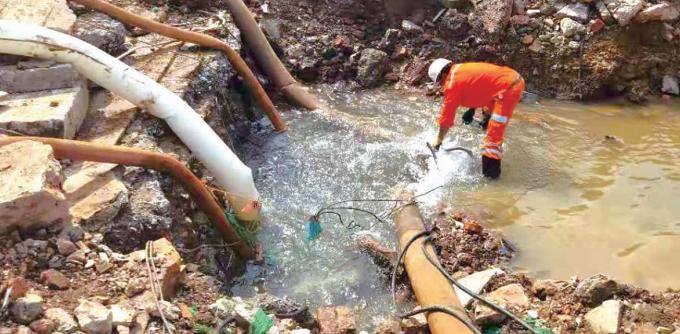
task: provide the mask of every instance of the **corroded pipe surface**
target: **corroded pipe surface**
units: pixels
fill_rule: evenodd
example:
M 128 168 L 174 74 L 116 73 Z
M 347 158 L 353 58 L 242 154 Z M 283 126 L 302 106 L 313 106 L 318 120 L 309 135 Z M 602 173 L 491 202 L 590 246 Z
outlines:
M 206 47 L 214 48 L 222 51 L 226 56 L 234 67 L 244 79 L 248 87 L 260 104 L 277 131 L 286 131 L 286 126 L 275 107 L 258 80 L 242 58 L 226 43 L 212 36 L 201 33 L 185 30 L 161 23 L 130 12 L 107 2 L 100 0 L 72 0 L 72 1 L 99 11 L 111 16 L 124 23 L 134 26 L 175 39 L 193 43 Z
M 404 264 L 418 303 L 424 308 L 432 306 L 443 306 L 456 310 L 460 310 L 461 315 L 465 313 L 452 286 L 444 276 L 427 260 L 421 249 L 424 238 L 419 238 L 409 247 L 404 256 Z M 413 198 L 413 193 L 405 192 L 399 197 L 406 203 L 395 215 L 396 229 L 401 250 L 413 236 L 425 231 L 425 226 L 419 210 L 415 203 L 406 204 Z M 444 334 L 459 333 L 463 334 L 472 333 L 463 323 L 451 316 L 440 312 L 432 312 L 427 315 L 427 319 L 430 330 L 433 334 Z M 437 258 L 434 249 L 430 246 L 426 246 L 427 251 L 433 258 Z
M 7 145 L 18 141 L 29 140 L 43 143 L 52 146 L 56 159 L 63 159 L 111 163 L 148 168 L 169 173 L 184 186 L 199 207 L 217 227 L 223 235 L 224 239 L 239 256 L 249 259 L 254 257 L 254 250 L 246 244 L 228 222 L 223 210 L 202 182 L 188 169 L 179 161 L 170 155 L 128 147 L 95 144 L 71 140 L 37 137 L 25 137 L 0 137 L 0 146 Z

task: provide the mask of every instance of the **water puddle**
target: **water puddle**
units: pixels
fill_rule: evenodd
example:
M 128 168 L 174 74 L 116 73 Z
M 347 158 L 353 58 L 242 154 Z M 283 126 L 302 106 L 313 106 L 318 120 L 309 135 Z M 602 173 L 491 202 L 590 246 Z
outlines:
M 356 250 L 356 236 L 366 233 L 391 246 L 396 245 L 391 220 L 380 224 L 364 213 L 339 210 L 345 223 L 354 222 L 362 227 L 353 229 L 344 228 L 331 214 L 322 219 L 323 232 L 317 240 L 308 241 L 305 220 L 327 203 L 354 198 L 392 198 L 404 186 L 419 194 L 444 184 L 444 187 L 421 198 L 426 213 L 441 199 L 455 207 L 476 211 L 486 225 L 502 230 L 519 247 L 520 252 L 513 264 L 537 276 L 560 278 L 604 272 L 626 281 L 654 289 L 680 288 L 680 268 L 676 262 L 680 250 L 680 205 L 676 204 L 680 191 L 680 106 L 657 105 L 641 107 L 614 104 L 590 105 L 545 101 L 538 105 L 522 105 L 508 128 L 502 180 L 489 183 L 481 177 L 480 159 L 459 151 L 439 154 L 435 164 L 425 144 L 436 132 L 434 121 L 440 105 L 426 98 L 388 90 L 347 93 L 341 87 L 319 86 L 317 91 L 338 111 L 332 112 L 291 111 L 284 114 L 291 130 L 285 134 L 256 136 L 243 152 L 249 152 L 246 160 L 253 169 L 264 204 L 262 239 L 268 255 L 264 266 L 250 266 L 246 275 L 237 280 L 234 292 L 246 295 L 263 290 L 276 295 L 290 296 L 313 305 L 350 304 L 362 310 L 360 322 L 369 326 L 392 311 L 390 292 L 369 259 Z M 476 151 L 483 137 L 482 130 L 472 126 L 456 126 L 445 146 L 462 146 Z M 377 213 L 389 209 L 390 203 L 365 203 L 360 206 Z M 605 141 L 606 134 L 616 137 Z

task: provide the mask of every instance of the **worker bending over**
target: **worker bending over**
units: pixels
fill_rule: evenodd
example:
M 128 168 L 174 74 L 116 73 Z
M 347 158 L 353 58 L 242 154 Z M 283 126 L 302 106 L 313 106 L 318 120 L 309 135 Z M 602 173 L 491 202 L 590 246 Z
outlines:
M 501 173 L 502 146 L 505 130 L 516 106 L 521 99 L 525 86 L 523 78 L 514 70 L 510 68 L 486 63 L 466 63 L 454 64 L 446 59 L 436 59 L 429 67 L 428 74 L 434 82 L 443 86 L 444 101 L 438 121 L 440 127 L 438 135 L 432 145 L 435 150 L 439 149 L 447 133 L 454 124 L 456 109 L 460 106 L 470 108 L 463 117 L 466 124 L 470 123 L 474 115 L 474 108 L 486 108 L 490 115 L 488 122 L 482 155 L 482 169 L 484 175 L 494 179 L 499 177 Z

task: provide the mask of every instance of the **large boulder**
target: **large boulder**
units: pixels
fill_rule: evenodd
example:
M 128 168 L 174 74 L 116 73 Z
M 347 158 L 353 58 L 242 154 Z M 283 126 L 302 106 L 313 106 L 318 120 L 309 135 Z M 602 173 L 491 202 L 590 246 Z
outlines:
M 506 309 L 510 309 L 512 312 L 517 313 L 526 309 L 529 305 L 529 300 L 521 285 L 516 283 L 504 286 L 495 290 L 488 295 L 487 299 Z M 489 325 L 498 324 L 505 320 L 506 316 L 492 309 L 485 305 L 478 304 L 475 310 L 475 322 L 481 325 Z
M 599 334 L 614 334 L 619 332 L 620 314 L 622 305 L 620 301 L 616 300 L 607 300 L 600 306 L 588 312 L 584 317 L 586 322 L 590 327 L 592 333 Z
M 15 228 L 27 230 L 63 223 L 69 221 L 68 203 L 61 190 L 62 172 L 59 162 L 54 159 L 52 146 L 32 141 L 21 141 L 0 147 L 0 233 Z
M 60 308 L 50 308 L 45 311 L 45 318 L 50 320 L 54 322 L 56 331 L 69 334 L 75 332 L 78 328 L 78 324 L 70 313 Z
M 576 296 L 580 298 L 585 305 L 592 306 L 596 306 L 613 296 L 618 290 L 618 283 L 604 275 L 596 275 L 585 279 L 579 283 L 575 291 Z
M 368 48 L 361 52 L 361 55 L 358 63 L 357 80 L 363 87 L 373 87 L 380 83 L 386 68 L 388 57 L 387 53 L 376 49 Z
M 510 19 L 514 2 L 513 0 L 478 0 L 474 2 L 474 8 L 470 22 L 479 36 L 492 42 L 498 42 L 504 35 Z

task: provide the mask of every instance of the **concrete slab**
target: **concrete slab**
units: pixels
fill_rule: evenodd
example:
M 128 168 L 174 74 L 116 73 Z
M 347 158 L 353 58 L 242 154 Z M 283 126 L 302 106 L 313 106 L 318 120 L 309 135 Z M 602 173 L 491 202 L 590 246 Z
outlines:
M 88 108 L 89 92 L 84 81 L 79 86 L 72 88 L 13 95 L 0 106 L 0 127 L 20 132 L 27 135 L 43 136 L 72 139 L 83 122 Z
M 70 64 L 64 64 L 44 63 L 46 66 L 34 66 L 38 64 L 32 63 L 32 67 L 24 67 L 21 62 L 16 65 L 0 66 L 0 86 L 5 91 L 9 93 L 21 93 L 70 88 L 74 87 L 82 81 L 82 77 L 73 68 Z
M 67 33 L 72 33 L 76 18 L 75 14 L 69 8 L 65 0 L 0 0 L 0 19 L 5 20 L 12 20 L 41 26 Z
M 73 192 L 65 194 L 71 204 L 70 213 L 74 222 L 92 229 L 109 222 L 117 215 L 121 207 L 128 199 L 127 195 L 128 191 L 121 179 L 112 172 L 108 172 L 98 175 L 84 186 L 77 189 Z
M 55 224 L 64 224 L 70 221 L 68 202 L 61 190 L 62 170 L 59 162 L 55 160 L 51 146 L 31 141 L 22 141 L 0 147 L 0 233 L 16 228 L 26 230 L 43 227 Z

